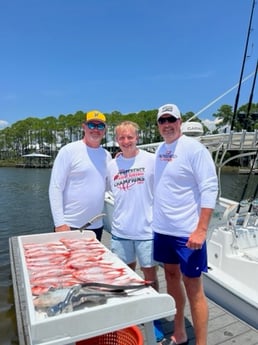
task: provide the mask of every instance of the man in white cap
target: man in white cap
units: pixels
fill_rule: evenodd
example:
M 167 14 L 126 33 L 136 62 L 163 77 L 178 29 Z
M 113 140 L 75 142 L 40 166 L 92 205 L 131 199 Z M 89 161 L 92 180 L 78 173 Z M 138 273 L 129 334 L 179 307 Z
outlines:
M 83 139 L 68 144 L 61 148 L 55 160 L 52 171 L 49 188 L 49 194 L 50 204 L 56 232 L 77 229 L 84 225 L 91 219 L 97 215 L 101 214 L 103 209 L 106 184 L 107 170 L 107 164 L 111 159 L 111 154 L 100 146 L 102 138 L 104 137 L 106 130 L 106 119 L 105 115 L 97 110 L 94 110 L 87 113 L 82 126 L 84 133 Z M 97 239 L 101 240 L 103 228 L 103 220 L 100 218 L 87 228 L 96 232 Z
M 154 183 L 153 229 L 154 233 L 154 260 L 164 263 L 164 267 L 168 293 L 174 297 L 177 310 L 174 321 L 174 329 L 169 345 L 188 345 L 188 339 L 185 327 L 184 310 L 186 300 L 185 291 L 189 301 L 196 341 L 196 345 L 207 345 L 208 307 L 202 284 L 202 271 L 207 272 L 207 262 L 206 239 L 209 222 L 216 203 L 218 184 L 215 166 L 209 151 L 195 139 L 181 134 L 181 114 L 176 104 L 165 104 L 158 109 L 157 120 L 159 131 L 164 140 L 156 152 Z

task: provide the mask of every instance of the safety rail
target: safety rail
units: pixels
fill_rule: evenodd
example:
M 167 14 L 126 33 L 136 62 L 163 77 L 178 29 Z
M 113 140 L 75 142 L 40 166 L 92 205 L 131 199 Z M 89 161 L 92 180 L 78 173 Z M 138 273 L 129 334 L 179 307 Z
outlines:
M 218 149 L 222 149 L 227 151 L 232 150 L 256 150 L 258 147 L 258 131 L 256 130 L 253 132 L 247 132 L 245 129 L 241 132 L 233 132 L 220 134 L 208 135 L 199 137 L 199 141 L 205 145 L 211 152 L 217 151 Z

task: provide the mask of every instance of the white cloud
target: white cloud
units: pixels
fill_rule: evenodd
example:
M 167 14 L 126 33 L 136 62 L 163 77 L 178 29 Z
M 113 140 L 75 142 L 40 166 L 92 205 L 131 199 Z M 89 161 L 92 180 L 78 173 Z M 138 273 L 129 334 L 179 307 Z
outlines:
M 2 129 L 10 125 L 9 124 L 8 122 L 4 120 L 0 120 L 0 129 Z
M 216 120 L 212 121 L 208 119 L 204 119 L 206 120 L 202 120 L 202 123 L 211 131 L 215 130 L 216 128 L 216 124 L 217 124 Z

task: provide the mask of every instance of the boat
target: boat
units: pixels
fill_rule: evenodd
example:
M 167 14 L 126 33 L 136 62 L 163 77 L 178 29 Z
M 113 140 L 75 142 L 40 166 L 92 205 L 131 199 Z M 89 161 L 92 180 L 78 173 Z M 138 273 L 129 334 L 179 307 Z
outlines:
M 16 164 L 16 167 L 19 168 L 51 168 L 52 166 L 52 158 L 50 155 L 34 152 L 33 153 L 27 154 L 22 155 L 23 161 L 24 162 Z
M 208 262 L 208 272 L 203 274 L 204 289 L 207 296 L 221 306 L 257 330 L 258 326 L 258 217 L 258 183 L 254 189 L 253 195 L 247 197 L 245 196 L 251 175 L 255 173 L 256 168 L 255 163 L 258 157 L 258 142 L 257 133 L 249 133 L 243 130 L 238 144 L 232 137 L 238 135 L 233 132 L 234 126 L 234 122 L 237 116 L 237 110 L 243 73 L 247 56 L 249 37 L 252 27 L 252 21 L 255 4 L 255 0 L 253 0 L 249 25 L 237 94 L 235 102 L 233 116 L 231 124 L 231 129 L 225 149 L 225 143 L 213 147 L 215 151 L 215 162 L 218 168 L 219 183 L 220 181 L 221 168 L 231 160 L 235 158 L 250 157 L 254 156 L 252 160 L 252 164 L 248 172 L 243 171 L 248 174 L 247 178 L 240 201 L 236 202 L 228 199 L 218 198 L 218 203 L 214 211 L 209 230 L 209 236 L 207 240 Z M 258 68 L 258 62 L 257 60 L 246 116 L 250 115 L 254 90 Z M 235 146 L 239 152 L 228 159 L 225 158 L 228 150 Z
M 257 316 L 258 304 L 258 203 L 258 199 L 248 200 L 243 200 L 239 203 L 223 198 L 219 198 L 209 230 L 210 235 L 207 241 L 208 261 L 208 273 L 203 274 L 204 289 L 207 297 L 251 326 L 258 330 L 258 320 Z

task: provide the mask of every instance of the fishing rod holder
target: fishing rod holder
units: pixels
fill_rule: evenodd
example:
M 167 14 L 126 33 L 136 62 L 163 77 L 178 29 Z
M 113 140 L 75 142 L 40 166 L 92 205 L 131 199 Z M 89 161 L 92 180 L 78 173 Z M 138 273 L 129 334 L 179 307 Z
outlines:
M 240 202 L 240 206 L 243 207 L 249 207 L 251 206 L 253 211 L 256 213 L 258 213 L 258 198 L 253 199 L 251 198 L 249 199 L 241 200 Z
M 258 214 L 258 198 L 254 199 L 252 202 L 252 207 L 253 211 L 257 216 Z

